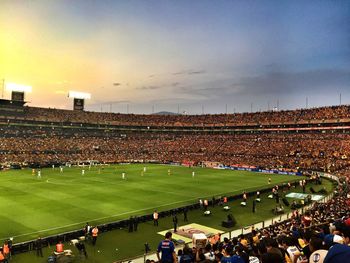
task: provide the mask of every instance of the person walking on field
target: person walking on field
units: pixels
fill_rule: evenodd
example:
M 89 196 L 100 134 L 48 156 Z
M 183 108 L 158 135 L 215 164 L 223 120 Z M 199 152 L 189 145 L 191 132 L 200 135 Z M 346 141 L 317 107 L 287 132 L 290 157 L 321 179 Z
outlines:
M 43 257 L 42 249 L 42 245 L 43 246 L 41 237 L 39 236 L 35 243 L 36 247 L 36 255 L 42 257 Z
M 153 216 L 154 226 L 158 226 L 158 221 L 159 215 L 156 209 L 153 214 Z
M 97 226 L 95 226 L 92 230 L 92 242 L 93 246 L 95 246 L 98 234 L 98 230 L 99 231 Z
M 90 239 L 90 235 L 91 227 L 88 222 L 87 222 L 84 228 L 85 239 L 87 240 Z
M 174 233 L 178 232 L 177 231 L 178 219 L 176 214 L 174 214 L 173 219 L 172 218 L 174 229 Z
M 245 192 L 243 192 L 243 202 L 245 202 L 246 204 L 247 200 L 247 193 Z
M 183 211 L 184 217 L 184 222 L 187 222 L 188 220 L 187 215 L 188 211 L 189 210 L 185 207 Z
M 208 200 L 206 199 L 205 198 L 203 202 L 204 208 L 204 210 L 207 211 L 208 207 Z

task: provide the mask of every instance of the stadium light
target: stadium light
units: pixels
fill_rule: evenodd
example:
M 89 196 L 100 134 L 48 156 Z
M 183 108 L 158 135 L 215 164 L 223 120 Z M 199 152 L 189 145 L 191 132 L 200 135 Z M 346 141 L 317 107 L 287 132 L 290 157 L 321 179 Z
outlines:
M 30 86 L 24 85 L 13 83 L 6 83 L 6 90 L 14 92 L 30 92 L 32 91 L 32 87 Z
M 89 93 L 81 92 L 73 91 L 69 91 L 68 96 L 69 98 L 82 99 L 91 99 L 91 94 Z

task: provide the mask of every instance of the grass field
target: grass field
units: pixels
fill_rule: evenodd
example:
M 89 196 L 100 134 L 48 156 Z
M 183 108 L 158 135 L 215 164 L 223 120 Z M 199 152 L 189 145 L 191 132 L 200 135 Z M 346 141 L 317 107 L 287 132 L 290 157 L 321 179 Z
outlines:
M 39 235 L 44 236 L 82 228 L 85 223 L 98 224 L 128 218 L 132 215 L 140 215 L 152 213 L 155 208 L 159 211 L 197 202 L 198 198 L 202 198 L 243 192 L 268 186 L 268 177 L 272 177 L 273 184 L 299 179 L 293 176 L 277 175 L 271 175 L 247 172 L 159 165 L 142 164 L 106 166 L 103 170 L 96 166 L 91 168 L 85 167 L 85 175 L 81 174 L 82 167 L 65 168 L 61 174 L 59 168 L 51 169 L 43 169 L 40 180 L 30 169 L 1 171 L 0 175 L 0 209 L 5 212 L 0 214 L 0 227 L 0 239 L 14 237 L 16 242 L 33 239 Z M 122 179 L 122 172 L 126 172 L 126 180 Z M 141 175 L 144 167 L 148 170 Z M 172 171 L 168 176 L 168 169 Z M 191 177 L 194 170 L 195 176 Z

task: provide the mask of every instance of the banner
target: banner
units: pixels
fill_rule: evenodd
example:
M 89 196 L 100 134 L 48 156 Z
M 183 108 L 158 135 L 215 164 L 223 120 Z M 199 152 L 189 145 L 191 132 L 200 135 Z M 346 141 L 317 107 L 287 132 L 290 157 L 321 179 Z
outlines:
M 243 171 L 247 171 L 265 173 L 272 174 L 291 175 L 296 175 L 301 176 L 302 174 L 303 173 L 297 172 L 286 171 L 276 170 L 272 170 L 264 169 L 254 168 L 247 166 L 241 167 L 243 166 L 230 166 L 220 165 L 214 168 L 219 169 L 236 170 Z

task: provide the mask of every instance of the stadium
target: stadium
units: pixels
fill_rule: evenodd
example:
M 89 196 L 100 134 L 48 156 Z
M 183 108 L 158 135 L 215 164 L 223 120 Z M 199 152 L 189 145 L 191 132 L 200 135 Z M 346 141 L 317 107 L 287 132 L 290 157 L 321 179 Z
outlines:
M 0 4 L 0 76 L 2 80 L 0 106 L 0 263 L 324 263 L 350 262 L 350 96 L 349 1 L 300 2 L 264 0 L 260 1 L 116 1 L 41 1 L 3 0 Z
M 318 175 L 332 174 L 340 177 L 346 175 L 349 169 L 348 154 L 349 144 L 349 105 L 287 111 L 235 114 L 203 115 L 144 115 L 101 113 L 73 110 L 64 110 L 29 107 L 18 101 L 2 100 L 1 111 L 1 161 L 3 170 L 1 180 L 4 188 L 1 205 L 7 216 L 1 219 L 2 225 L 9 226 L 1 231 L 3 239 L 14 237 L 13 253 L 35 250 L 36 237 L 42 236 L 46 254 L 59 240 L 69 242 L 82 236 L 85 223 L 99 226 L 100 232 L 97 249 L 105 253 L 99 253 L 87 242 L 88 254 L 94 255 L 94 262 L 109 262 L 142 255 L 145 241 L 154 250 L 160 237 L 157 233 L 172 228 L 171 220 L 174 215 L 178 216 L 179 228 L 187 224 L 182 219 L 184 210 L 188 211 L 189 222 L 210 227 L 225 234 L 236 228 L 257 224 L 276 216 L 274 210 L 278 201 L 267 197 L 276 185 L 280 186 L 281 203 L 290 216 L 293 209 L 301 209 L 309 203 L 291 198 L 281 200 L 290 193 L 303 193 L 299 181 L 307 180 L 307 188 L 304 193 L 312 194 L 318 192 L 325 198 L 335 186 L 325 178 L 320 186 L 315 181 Z M 139 236 L 128 236 L 131 216 L 137 217 Z M 199 203 L 200 199 L 209 201 L 211 215 L 206 217 Z M 154 209 L 159 212 L 160 226 L 154 230 L 152 216 Z M 262 203 L 257 203 L 257 212 L 251 212 L 257 191 L 261 192 Z M 237 223 L 225 228 L 222 223 L 230 213 Z M 122 243 L 114 241 L 113 249 L 108 245 L 109 240 L 124 235 Z M 224 197 L 228 198 L 229 211 L 224 211 L 224 204 L 220 204 Z M 244 191 L 248 194 L 247 207 L 241 206 Z M 287 204 L 297 200 L 297 205 L 291 209 Z M 33 256 L 28 253 L 20 253 L 18 257 Z M 109 251 L 118 248 L 118 253 Z M 311 171 L 323 171 L 318 174 Z M 178 235 L 178 240 L 185 239 Z

